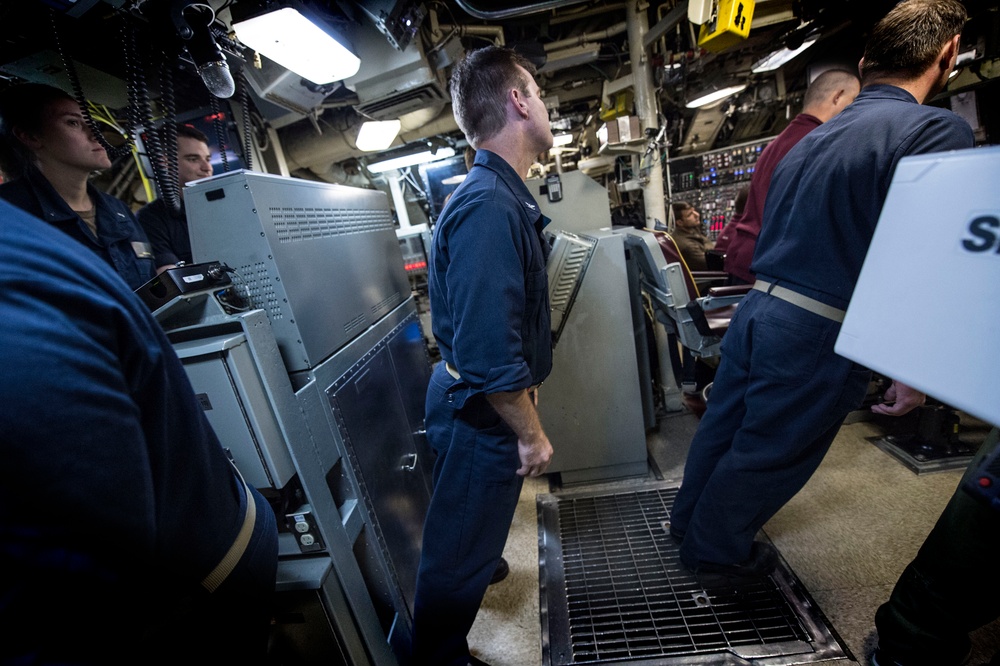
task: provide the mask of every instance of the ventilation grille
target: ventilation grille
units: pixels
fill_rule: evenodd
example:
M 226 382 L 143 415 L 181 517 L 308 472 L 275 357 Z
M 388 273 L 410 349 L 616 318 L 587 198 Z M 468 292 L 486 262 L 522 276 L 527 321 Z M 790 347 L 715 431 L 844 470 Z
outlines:
M 558 342 L 586 271 L 596 243 L 590 239 L 560 233 L 555 238 L 549 262 L 549 296 L 551 316 L 550 323 L 554 343 Z
M 369 210 L 322 208 L 270 208 L 270 214 L 279 243 L 288 243 L 360 233 L 368 233 L 385 229 L 393 230 L 393 219 L 389 210 Z
M 378 120 L 395 119 L 406 113 L 441 104 L 449 99 L 439 84 L 435 83 L 428 83 L 395 94 L 364 102 L 354 108 L 362 115 Z
M 610 495 L 556 497 L 540 496 L 543 618 L 543 661 L 544 665 L 655 663 L 669 657 L 671 664 L 731 664 L 733 655 L 761 664 L 803 663 L 843 657 L 845 653 L 792 574 L 783 568 L 770 577 L 752 585 L 706 589 L 679 564 L 677 545 L 667 532 L 669 513 L 677 488 L 661 488 Z
M 359 314 L 354 318 L 347 322 L 344 326 L 344 332 L 349 333 L 356 329 L 360 326 L 365 323 L 366 319 L 364 314 Z
M 586 265 L 592 248 L 573 244 L 567 252 L 563 260 L 557 280 L 552 290 L 550 301 L 552 308 L 564 311 L 568 310 L 569 305 L 581 275 Z
M 271 322 L 283 319 L 284 313 L 274 288 L 274 281 L 269 273 L 267 264 L 259 262 L 241 266 L 237 271 L 236 275 L 240 285 L 242 294 L 249 302 L 252 308 L 265 310 Z
M 397 291 L 371 308 L 371 312 L 374 317 L 378 317 L 383 313 L 388 311 L 391 307 L 400 302 L 401 298 L 400 293 Z

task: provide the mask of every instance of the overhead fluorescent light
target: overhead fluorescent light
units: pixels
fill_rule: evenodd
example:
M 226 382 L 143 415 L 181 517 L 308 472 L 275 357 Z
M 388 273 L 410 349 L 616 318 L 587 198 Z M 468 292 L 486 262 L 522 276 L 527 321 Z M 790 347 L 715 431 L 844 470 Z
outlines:
M 971 49 L 967 51 L 959 54 L 956 59 L 956 66 L 961 65 L 965 63 L 976 59 L 977 55 L 977 49 Z
M 686 103 L 686 108 L 699 108 L 713 104 L 742 91 L 747 87 L 746 83 L 720 88 L 713 88 L 702 93 Z
M 388 149 L 401 129 L 401 122 L 397 119 L 387 121 L 367 121 L 363 123 L 359 131 L 356 142 L 357 148 L 363 151 L 376 151 Z
M 553 147 L 568 145 L 574 142 L 574 136 L 570 133 L 561 133 L 553 136 Z
M 595 44 L 585 44 L 546 54 L 546 62 L 538 70 L 538 74 L 544 74 L 590 63 L 595 61 L 599 58 L 600 46 Z
M 799 48 L 795 49 L 782 48 L 757 61 L 751 68 L 753 73 L 759 73 L 773 71 L 779 68 L 793 59 L 816 42 L 818 38 L 815 38 L 804 42 Z
M 453 157 L 455 153 L 454 149 L 450 147 L 443 147 L 438 149 L 436 153 L 426 150 L 419 152 L 392 158 L 382 161 L 372 163 L 367 166 L 368 171 L 375 173 L 380 173 L 393 170 Z
M 360 60 L 328 32 L 292 7 L 286 7 L 232 24 L 233 29 L 242 43 L 291 71 L 316 84 L 325 84 L 354 76 L 360 68 Z

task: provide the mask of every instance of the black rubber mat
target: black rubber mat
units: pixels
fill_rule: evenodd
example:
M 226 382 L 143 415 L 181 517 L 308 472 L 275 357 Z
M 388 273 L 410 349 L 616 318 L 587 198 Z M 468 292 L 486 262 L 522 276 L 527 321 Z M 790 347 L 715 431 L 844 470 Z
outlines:
M 540 582 L 543 653 L 543 666 L 583 664 L 676 664 L 723 665 L 754 664 L 774 666 L 850 658 L 848 652 L 784 562 L 770 578 L 748 586 L 704 588 L 680 565 L 676 542 L 668 535 L 669 515 L 677 485 L 644 484 L 640 490 L 539 496 Z

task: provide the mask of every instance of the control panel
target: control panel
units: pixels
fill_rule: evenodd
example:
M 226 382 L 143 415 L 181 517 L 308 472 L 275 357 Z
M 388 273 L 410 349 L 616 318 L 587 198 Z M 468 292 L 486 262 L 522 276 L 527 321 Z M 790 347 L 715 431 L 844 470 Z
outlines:
M 715 239 L 733 216 L 736 197 L 740 190 L 749 184 L 757 162 L 766 145 L 773 139 L 769 138 L 721 149 L 668 160 L 673 201 L 686 201 L 697 209 L 706 225 L 710 238 Z
M 232 284 L 227 267 L 219 262 L 208 262 L 174 267 L 159 274 L 134 291 L 153 312 L 176 296 L 205 290 L 230 288 Z
M 428 248 L 425 247 L 424 239 L 422 235 L 411 235 L 398 238 L 403 257 L 404 267 L 408 275 L 426 275 L 428 268 Z

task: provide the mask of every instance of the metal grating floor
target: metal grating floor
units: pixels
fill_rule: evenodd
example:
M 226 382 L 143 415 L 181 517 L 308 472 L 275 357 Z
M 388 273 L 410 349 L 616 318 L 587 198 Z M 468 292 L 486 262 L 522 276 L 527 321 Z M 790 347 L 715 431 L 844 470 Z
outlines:
M 751 663 L 773 666 L 849 658 L 846 651 L 798 581 L 783 562 L 769 580 L 748 587 L 704 589 L 679 563 L 677 545 L 667 532 L 669 513 L 678 486 L 663 484 L 644 484 L 641 490 L 600 494 L 544 495 L 538 496 L 543 666 L 565 666 L 577 664 L 666 664 L 733 665 Z

